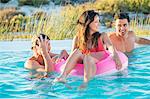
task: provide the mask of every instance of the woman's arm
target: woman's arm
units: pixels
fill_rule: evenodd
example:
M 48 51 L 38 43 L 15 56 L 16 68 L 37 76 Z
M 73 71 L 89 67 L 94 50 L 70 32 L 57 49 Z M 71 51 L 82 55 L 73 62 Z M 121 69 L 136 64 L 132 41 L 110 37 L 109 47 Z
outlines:
M 122 64 L 118 55 L 115 48 L 112 44 L 108 36 L 106 35 L 108 34 L 103 33 L 103 37 L 102 35 L 105 45 L 106 43 L 106 45 L 108 49 L 112 54 L 112 55 L 117 67 L 115 68 L 120 69 L 121 69 L 122 65 Z
M 77 40 L 77 36 L 76 36 L 73 38 L 71 51 L 72 53 L 77 47 L 77 43 L 76 45 Z

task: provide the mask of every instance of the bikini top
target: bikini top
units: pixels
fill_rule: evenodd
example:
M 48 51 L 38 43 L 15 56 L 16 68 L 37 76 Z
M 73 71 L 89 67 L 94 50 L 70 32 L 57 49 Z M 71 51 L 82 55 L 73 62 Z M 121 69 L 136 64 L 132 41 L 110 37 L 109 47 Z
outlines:
M 37 61 L 40 65 L 44 65 L 44 61 L 41 62 L 40 60 L 43 60 L 43 58 L 41 54 L 39 57 L 38 55 L 38 59 L 35 57 L 34 56 L 29 59 L 29 60 L 33 60 Z
M 105 49 L 102 42 L 100 38 L 98 40 L 98 46 L 95 48 L 93 48 L 89 50 L 82 50 L 82 54 L 83 53 L 96 52 L 105 51 Z

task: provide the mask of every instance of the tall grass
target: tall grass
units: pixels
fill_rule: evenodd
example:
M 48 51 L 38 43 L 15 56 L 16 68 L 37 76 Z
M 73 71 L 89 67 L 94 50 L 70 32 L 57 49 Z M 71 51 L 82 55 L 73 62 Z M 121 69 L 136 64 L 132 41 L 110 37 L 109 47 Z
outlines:
M 0 40 L 12 40 L 18 38 L 25 39 L 29 39 L 33 36 L 31 35 L 37 34 L 41 32 L 43 32 L 48 35 L 51 39 L 60 39 L 73 38 L 73 37 L 76 33 L 76 23 L 79 16 L 86 10 L 91 10 L 91 9 L 95 10 L 99 10 L 97 6 L 99 5 L 94 3 L 86 3 L 81 5 L 76 6 L 72 6 L 70 5 L 63 7 L 61 11 L 56 12 L 52 12 L 48 15 L 42 14 L 39 16 L 38 15 L 32 16 L 25 16 L 19 15 L 14 17 L 10 20 L 0 20 Z M 130 25 L 132 30 L 138 35 L 145 35 L 150 36 L 150 18 L 148 18 L 138 17 L 131 21 Z M 145 28 L 146 25 L 149 28 Z
M 131 20 L 130 25 L 131 30 L 132 30 L 137 34 L 135 35 L 142 36 L 150 36 L 150 17 L 146 18 L 142 17 L 138 18 L 140 17 L 135 17 L 134 20 Z

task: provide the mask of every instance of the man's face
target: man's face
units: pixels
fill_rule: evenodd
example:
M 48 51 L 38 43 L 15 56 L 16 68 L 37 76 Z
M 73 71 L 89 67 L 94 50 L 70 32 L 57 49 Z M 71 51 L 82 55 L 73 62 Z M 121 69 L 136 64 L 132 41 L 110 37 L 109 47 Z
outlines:
M 127 19 L 117 19 L 116 22 L 116 31 L 117 35 L 121 36 L 125 37 L 124 36 L 128 35 L 129 26 L 128 21 Z

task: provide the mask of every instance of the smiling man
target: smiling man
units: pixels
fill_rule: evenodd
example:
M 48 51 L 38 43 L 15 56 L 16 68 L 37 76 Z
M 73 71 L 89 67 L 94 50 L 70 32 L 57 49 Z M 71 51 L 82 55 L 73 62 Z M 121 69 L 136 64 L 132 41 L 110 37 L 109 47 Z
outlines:
M 135 43 L 142 44 L 146 44 L 150 45 L 150 40 L 144 38 L 138 37 L 137 37 L 133 31 L 129 31 L 129 21 L 130 23 L 129 17 L 127 13 L 121 13 L 117 15 L 116 18 L 115 25 L 116 31 L 114 32 L 108 33 L 108 35 L 110 38 L 110 39 L 115 47 L 116 47 L 117 50 L 124 52 L 130 52 L 134 49 L 135 45 Z

